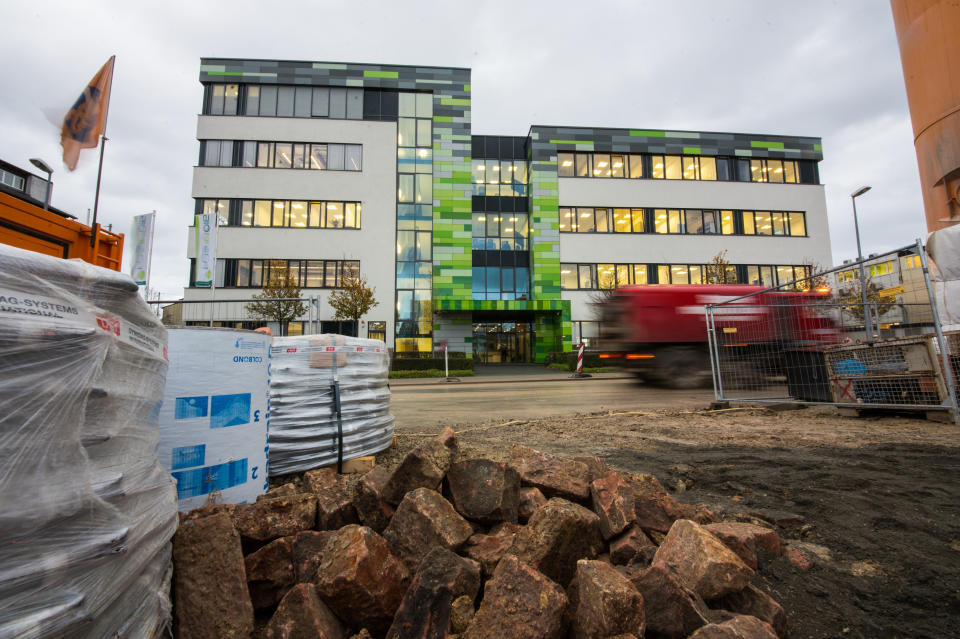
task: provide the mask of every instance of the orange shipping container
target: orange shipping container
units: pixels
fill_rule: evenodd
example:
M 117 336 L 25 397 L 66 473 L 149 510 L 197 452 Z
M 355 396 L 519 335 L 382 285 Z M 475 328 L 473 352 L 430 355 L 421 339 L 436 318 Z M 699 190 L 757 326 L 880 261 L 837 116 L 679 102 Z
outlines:
M 90 263 L 117 271 L 121 270 L 124 235 L 106 231 L 97 223 L 94 246 L 90 246 L 91 227 L 49 211 L 0 191 L 0 242 L 21 248 L 61 258 L 78 258 Z

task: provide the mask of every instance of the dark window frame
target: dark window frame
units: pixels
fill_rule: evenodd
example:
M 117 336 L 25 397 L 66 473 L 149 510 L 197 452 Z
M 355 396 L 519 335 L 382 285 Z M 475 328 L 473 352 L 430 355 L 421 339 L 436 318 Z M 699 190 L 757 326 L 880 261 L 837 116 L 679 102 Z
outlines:
M 819 184 L 817 161 L 775 157 L 767 158 L 715 155 L 671 153 L 638 153 L 623 151 L 557 151 L 557 176 L 564 178 L 666 180 L 666 166 L 660 169 L 662 177 L 653 177 L 653 163 L 655 158 L 680 157 L 680 177 L 669 181 L 696 181 L 719 182 L 734 181 L 760 183 L 793 184 Z M 750 161 L 760 161 L 765 168 L 768 160 L 779 162 L 793 162 L 795 182 L 773 182 L 752 179 L 750 168 Z M 594 168 L 597 154 L 609 159 L 613 156 L 619 156 L 625 159 L 621 175 L 613 175 L 612 161 L 609 166 L 611 175 L 597 174 L 604 169 Z M 714 180 L 703 180 L 702 175 L 701 159 L 705 157 L 714 158 L 716 167 Z M 635 177 L 631 175 L 631 167 L 635 157 L 642 160 L 642 174 Z M 694 161 L 696 177 L 686 178 L 684 169 L 686 161 Z M 563 168 L 562 163 L 569 158 L 574 163 L 568 168 Z M 581 173 L 578 168 L 582 163 L 585 167 L 585 171 Z M 746 164 L 746 173 L 741 169 Z

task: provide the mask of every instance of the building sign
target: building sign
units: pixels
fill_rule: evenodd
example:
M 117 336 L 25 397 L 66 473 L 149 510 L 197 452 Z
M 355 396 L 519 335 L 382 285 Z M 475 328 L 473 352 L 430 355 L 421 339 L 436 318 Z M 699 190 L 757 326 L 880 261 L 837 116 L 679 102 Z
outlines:
M 217 219 L 217 214 L 202 214 L 195 216 L 196 248 L 196 260 L 195 287 L 214 287 Z

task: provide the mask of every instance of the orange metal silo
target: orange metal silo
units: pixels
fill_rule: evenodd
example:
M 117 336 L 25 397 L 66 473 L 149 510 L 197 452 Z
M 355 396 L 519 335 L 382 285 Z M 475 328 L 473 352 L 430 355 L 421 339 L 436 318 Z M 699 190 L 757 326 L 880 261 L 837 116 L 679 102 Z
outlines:
M 934 231 L 960 222 L 960 3 L 956 0 L 891 0 L 912 122 L 928 231 Z

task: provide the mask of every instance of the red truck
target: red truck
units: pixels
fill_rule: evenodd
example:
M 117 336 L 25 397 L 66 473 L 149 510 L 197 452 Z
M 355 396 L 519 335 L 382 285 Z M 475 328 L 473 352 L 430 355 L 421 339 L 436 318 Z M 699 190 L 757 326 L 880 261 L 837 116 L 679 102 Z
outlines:
M 722 352 L 721 359 L 725 364 L 740 368 L 743 377 L 783 374 L 783 352 L 811 353 L 820 346 L 840 342 L 840 335 L 834 315 L 824 303 L 829 299 L 829 291 L 793 292 L 764 292 L 764 287 L 741 285 L 656 285 L 621 288 L 615 291 L 604 305 L 600 332 L 601 358 L 629 369 L 642 381 L 673 388 L 694 388 L 708 386 L 712 380 L 705 307 L 745 296 L 750 296 L 716 308 L 713 315 L 717 342 Z

